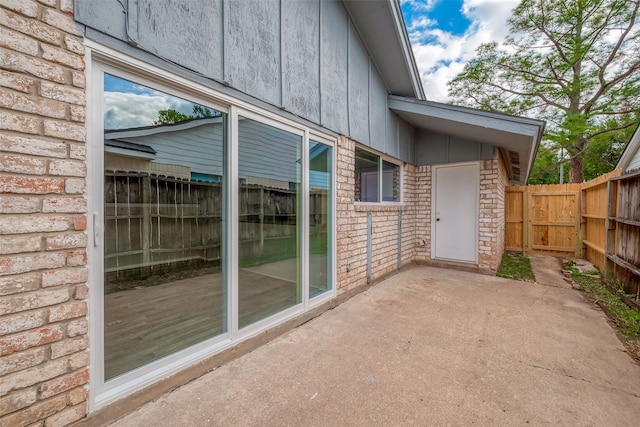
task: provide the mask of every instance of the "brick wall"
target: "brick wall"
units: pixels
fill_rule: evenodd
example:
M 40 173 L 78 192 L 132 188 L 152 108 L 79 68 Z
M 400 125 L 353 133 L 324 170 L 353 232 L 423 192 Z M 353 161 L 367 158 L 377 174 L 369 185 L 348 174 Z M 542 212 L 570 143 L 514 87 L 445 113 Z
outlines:
M 397 270 L 398 260 L 398 213 L 402 214 L 401 224 L 402 230 L 401 264 L 405 265 L 413 261 L 415 242 L 415 209 L 413 205 L 415 190 L 415 168 L 409 165 L 405 166 L 403 175 L 404 201 L 401 205 L 388 205 L 358 204 L 354 203 L 355 177 L 354 165 L 355 159 L 355 142 L 345 137 L 339 137 L 337 148 L 337 177 L 336 222 L 337 283 L 338 293 L 342 293 L 373 280 L 378 279 Z M 368 216 L 371 212 L 372 229 L 371 238 L 372 258 L 371 256 L 371 276 L 367 278 L 368 230 Z
M 354 203 L 354 189 L 355 181 L 354 170 L 355 142 L 341 136 L 338 143 L 337 180 L 337 266 L 338 292 L 342 293 L 367 282 L 367 240 L 368 212 L 372 214 L 372 273 L 369 279 L 373 280 L 397 270 L 397 246 L 398 212 L 402 212 L 402 263 L 431 261 L 431 224 L 432 166 L 404 166 L 403 201 L 402 206 L 360 204 Z M 508 176 L 500 154 L 497 149 L 493 159 L 480 162 L 480 183 L 478 245 L 478 269 L 486 271 L 495 271 L 499 265 L 504 248 L 505 219 L 504 215 L 505 187 L 508 183 Z
M 480 161 L 480 185 L 479 218 L 478 267 L 481 269 L 494 270 L 498 268 L 504 248 L 505 216 L 504 217 L 505 188 L 508 178 L 499 150 L 495 150 L 493 160 Z
M 0 0 L 0 386 L 0 426 L 42 425 L 47 426 L 66 425 L 86 415 L 88 368 L 87 306 L 86 231 L 85 96 L 84 53 L 83 44 L 73 20 L 73 0 Z
M 432 186 L 432 166 L 421 166 L 416 168 L 415 179 L 415 240 L 415 250 L 414 259 L 419 262 L 427 261 L 431 259 L 431 208 Z

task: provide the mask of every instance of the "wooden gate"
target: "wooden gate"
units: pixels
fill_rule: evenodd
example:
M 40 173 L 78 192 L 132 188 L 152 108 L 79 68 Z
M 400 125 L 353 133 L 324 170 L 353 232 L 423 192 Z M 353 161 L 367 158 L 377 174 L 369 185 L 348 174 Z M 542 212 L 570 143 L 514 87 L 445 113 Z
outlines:
M 519 186 L 507 187 L 505 196 L 506 216 L 505 249 L 509 251 L 518 251 L 526 255 L 534 253 L 561 256 L 580 257 L 582 248 L 580 237 L 581 218 L 580 211 L 580 196 L 581 184 L 559 184 L 553 185 Z

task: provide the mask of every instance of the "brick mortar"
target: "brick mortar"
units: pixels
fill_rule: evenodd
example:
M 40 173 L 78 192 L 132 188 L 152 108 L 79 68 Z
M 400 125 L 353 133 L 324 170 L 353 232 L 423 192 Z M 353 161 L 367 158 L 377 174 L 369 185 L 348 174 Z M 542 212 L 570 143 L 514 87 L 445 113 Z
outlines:
M 40 2 L 25 0 L 0 4 L 0 31 L 5 41 L 0 51 L 3 68 L 0 73 L 0 214 L 11 226 L 0 230 L 0 332 L 0 399 L 8 403 L 0 407 L 0 425 L 46 424 L 59 425 L 71 423 L 86 415 L 88 374 L 86 234 L 86 158 L 84 49 L 73 15 L 73 1 Z

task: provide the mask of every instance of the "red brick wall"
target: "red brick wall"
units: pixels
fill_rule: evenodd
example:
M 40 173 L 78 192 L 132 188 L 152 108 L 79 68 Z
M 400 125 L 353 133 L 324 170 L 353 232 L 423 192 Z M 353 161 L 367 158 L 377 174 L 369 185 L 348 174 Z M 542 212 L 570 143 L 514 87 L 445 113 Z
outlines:
M 84 55 L 83 44 L 73 20 L 73 2 L 69 0 L 2 0 L 0 6 L 0 426 L 43 425 L 66 425 L 86 415 L 88 371 L 87 303 L 86 234 L 85 94 Z

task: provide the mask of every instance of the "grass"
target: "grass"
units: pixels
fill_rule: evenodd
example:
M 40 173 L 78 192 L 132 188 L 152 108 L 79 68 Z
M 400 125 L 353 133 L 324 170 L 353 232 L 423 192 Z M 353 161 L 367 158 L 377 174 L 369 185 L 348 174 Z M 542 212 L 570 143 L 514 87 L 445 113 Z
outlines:
M 601 302 L 615 318 L 615 321 L 627 338 L 640 339 L 640 313 L 638 310 L 631 308 L 621 300 L 620 296 L 612 292 L 602 283 L 601 279 L 589 275 L 599 274 L 598 271 L 581 273 L 570 262 L 564 265 L 565 270 L 571 271 L 572 280 L 580 286 L 580 290 L 589 294 L 597 302 Z
M 527 281 L 535 281 L 535 277 L 531 265 L 529 258 L 518 254 L 513 254 L 505 252 L 502 257 L 501 264 L 496 273 L 496 276 L 511 279 Z

